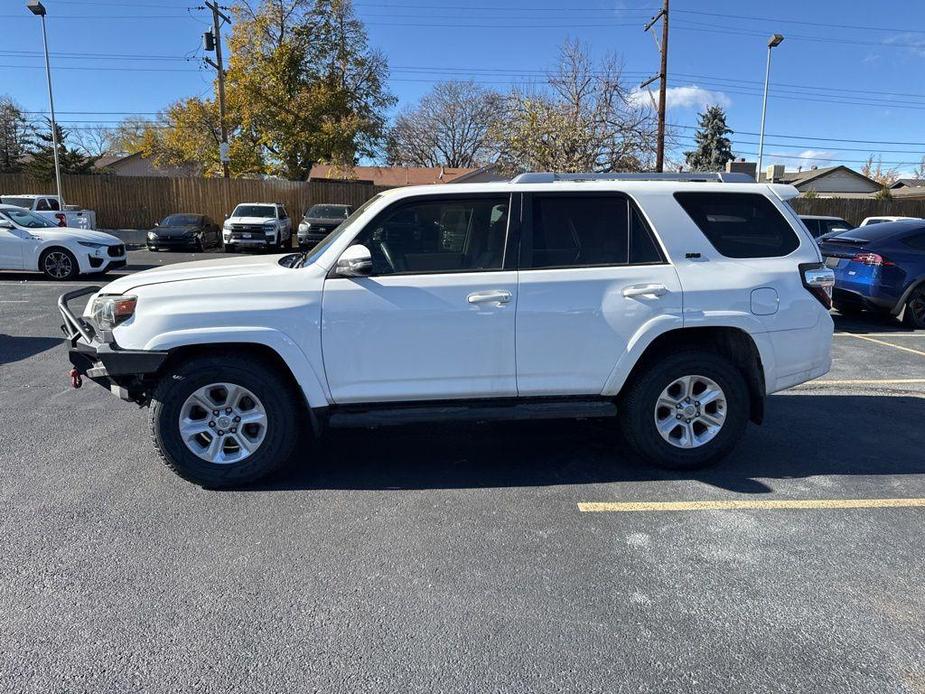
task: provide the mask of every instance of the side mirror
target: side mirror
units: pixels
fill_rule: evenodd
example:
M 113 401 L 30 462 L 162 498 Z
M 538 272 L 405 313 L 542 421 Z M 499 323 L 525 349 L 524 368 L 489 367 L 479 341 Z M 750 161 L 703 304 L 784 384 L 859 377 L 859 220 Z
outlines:
M 336 273 L 342 277 L 356 277 L 367 276 L 372 273 L 372 260 L 370 251 L 366 246 L 360 245 L 352 245 L 346 249 L 336 263 Z
M 154 227 L 159 227 L 159 222 L 155 222 L 154 225 Z

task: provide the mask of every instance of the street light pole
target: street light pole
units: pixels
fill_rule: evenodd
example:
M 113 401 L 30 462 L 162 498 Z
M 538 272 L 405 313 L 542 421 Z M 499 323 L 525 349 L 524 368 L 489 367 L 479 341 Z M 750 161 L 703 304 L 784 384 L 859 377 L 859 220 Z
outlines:
M 49 101 L 54 163 L 56 182 L 56 191 L 62 211 L 64 208 L 64 200 L 60 169 L 56 121 L 55 116 L 48 46 L 45 21 L 46 9 L 40 0 L 28 0 L 27 7 L 33 14 L 41 18 L 44 51 Z
M 773 48 L 779 45 L 784 39 L 783 35 L 779 34 L 775 34 L 768 40 L 768 49 L 763 97 L 761 122 L 757 157 L 756 174 L 756 181 L 760 181 L 762 166 L 766 113 L 769 84 L 771 57 L 771 52 Z

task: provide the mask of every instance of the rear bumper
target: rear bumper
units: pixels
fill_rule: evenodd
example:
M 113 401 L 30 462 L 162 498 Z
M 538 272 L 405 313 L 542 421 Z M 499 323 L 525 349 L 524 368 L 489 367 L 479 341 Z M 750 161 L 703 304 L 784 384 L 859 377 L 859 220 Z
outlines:
M 772 364 L 765 363 L 766 390 L 768 394 L 783 390 L 825 375 L 831 369 L 832 359 L 831 353 L 834 325 L 829 312 L 821 313 L 816 325 L 803 329 L 774 331 L 755 336 L 758 342 L 763 361 L 767 362 L 770 355 Z

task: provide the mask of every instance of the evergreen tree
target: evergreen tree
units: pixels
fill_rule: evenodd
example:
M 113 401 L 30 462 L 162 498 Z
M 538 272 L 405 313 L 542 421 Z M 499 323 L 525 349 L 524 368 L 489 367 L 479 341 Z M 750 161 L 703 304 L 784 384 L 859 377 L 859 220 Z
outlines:
M 731 142 L 727 136 L 734 132 L 727 127 L 725 114 L 721 106 L 708 106 L 706 111 L 700 114 L 698 129 L 695 135 L 696 147 L 695 151 L 685 152 L 686 161 L 691 170 L 698 171 L 718 171 L 723 170 L 727 162 L 733 159 L 731 147 Z
M 50 122 L 47 131 L 39 132 L 35 134 L 35 147 L 31 152 L 31 158 L 25 166 L 25 172 L 35 177 L 47 180 L 55 178 L 54 157 L 54 148 Z M 68 148 L 66 144 L 68 133 L 62 129 L 60 125 L 56 125 L 58 144 L 58 152 L 60 169 L 62 174 L 94 174 L 93 166 L 97 158 L 86 156 L 76 149 Z
M 22 164 L 22 160 L 30 144 L 30 126 L 19 105 L 7 96 L 1 96 L 0 101 L 0 173 L 14 173 L 20 171 Z

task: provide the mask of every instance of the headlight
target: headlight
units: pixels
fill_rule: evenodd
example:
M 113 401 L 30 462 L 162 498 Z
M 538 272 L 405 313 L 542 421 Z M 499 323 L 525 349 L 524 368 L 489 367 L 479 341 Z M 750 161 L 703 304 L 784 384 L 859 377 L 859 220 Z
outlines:
M 147 232 L 147 238 L 150 240 L 156 240 L 158 237 L 157 233 L 152 231 Z
M 105 244 L 81 241 L 78 241 L 78 244 L 84 247 L 95 249 L 101 249 L 107 246 Z
M 117 325 L 133 316 L 136 308 L 137 296 L 120 296 L 100 295 L 95 298 L 91 310 L 92 319 L 96 325 L 105 330 L 110 330 Z
M 233 229 L 232 228 L 231 224 L 226 222 L 227 223 L 223 223 L 223 230 L 226 231 L 230 231 Z

